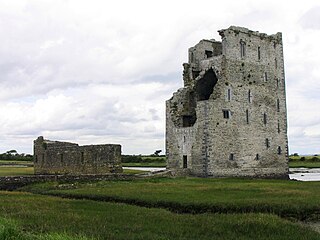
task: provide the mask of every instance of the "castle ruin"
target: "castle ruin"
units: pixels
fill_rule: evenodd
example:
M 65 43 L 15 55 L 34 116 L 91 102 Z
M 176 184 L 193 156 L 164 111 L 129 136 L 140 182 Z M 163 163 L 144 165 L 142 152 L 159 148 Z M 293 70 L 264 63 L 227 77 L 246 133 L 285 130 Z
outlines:
M 121 145 L 115 144 L 92 145 L 80 146 L 74 143 L 53 141 L 47 140 L 40 136 L 34 142 L 34 164 L 35 174 L 70 174 L 74 175 L 83 174 L 96 174 L 117 173 L 122 172 L 121 159 Z
M 285 82 L 282 37 L 281 33 L 270 35 L 249 30 L 245 28 L 232 26 L 227 29 L 218 31 L 223 41 L 203 40 L 189 49 L 189 62 L 183 64 L 183 77 L 184 87 L 175 92 L 172 98 L 166 102 L 166 140 L 167 168 L 181 173 L 207 177 L 251 177 L 288 178 L 287 118 L 286 110 Z

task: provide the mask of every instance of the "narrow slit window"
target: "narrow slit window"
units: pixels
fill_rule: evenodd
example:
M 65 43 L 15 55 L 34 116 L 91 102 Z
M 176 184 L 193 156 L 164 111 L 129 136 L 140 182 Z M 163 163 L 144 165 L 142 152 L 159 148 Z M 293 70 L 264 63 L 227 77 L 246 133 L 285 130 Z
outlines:
M 276 79 L 277 83 L 277 88 L 279 88 L 279 79 L 278 78 Z
M 277 99 L 277 112 L 280 112 L 280 101 L 281 100 Z
M 232 152 L 229 156 L 229 160 L 234 160 L 234 154 Z
M 265 139 L 265 143 L 267 150 L 270 146 L 270 142 L 268 138 Z
M 63 153 L 60 154 L 60 160 L 62 164 L 63 161 Z
M 278 67 L 278 63 L 276 57 L 275 59 L 275 66 L 276 70 Z
M 281 156 L 282 150 L 280 146 L 279 145 L 277 151 L 279 156 L 280 154 Z
M 260 160 L 260 158 L 259 154 L 256 154 L 256 156 L 255 160 Z
M 246 113 L 246 123 L 249 124 L 249 112 L 247 108 Z
M 240 52 L 241 58 L 245 57 L 246 53 L 246 46 L 245 42 L 241 40 L 240 43 Z
M 267 82 L 268 80 L 268 75 L 266 71 L 264 74 L 264 81 Z
M 277 129 L 278 133 L 280 133 L 280 122 L 278 120 Z
M 187 162 L 187 155 L 183 155 L 183 168 L 187 168 L 188 163 Z
M 81 152 L 81 163 L 84 164 L 84 152 Z
M 231 90 L 229 87 L 227 90 L 227 101 L 231 101 Z
M 258 49 L 258 60 L 261 60 L 261 51 L 259 46 Z
M 251 103 L 252 101 L 252 99 L 251 90 L 248 90 L 248 102 Z
M 263 115 L 263 122 L 265 126 L 267 123 L 267 114 L 265 112 Z
M 223 118 L 228 119 L 230 118 L 230 111 L 228 110 L 222 110 L 223 112 Z

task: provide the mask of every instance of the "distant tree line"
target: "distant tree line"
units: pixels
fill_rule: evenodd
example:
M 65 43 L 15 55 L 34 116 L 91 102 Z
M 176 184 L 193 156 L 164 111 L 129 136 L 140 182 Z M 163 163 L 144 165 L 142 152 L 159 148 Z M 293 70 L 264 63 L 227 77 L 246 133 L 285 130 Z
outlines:
M 164 155 L 160 155 L 156 156 L 152 155 L 147 156 L 135 155 L 122 155 L 122 162 L 125 163 L 152 163 L 156 162 L 161 163 L 165 163 L 166 161 L 166 159 Z
M 28 161 L 32 161 L 33 159 L 33 155 L 21 153 L 20 155 L 16 150 L 10 150 L 8 151 L 0 154 L 0 160 L 13 160 Z

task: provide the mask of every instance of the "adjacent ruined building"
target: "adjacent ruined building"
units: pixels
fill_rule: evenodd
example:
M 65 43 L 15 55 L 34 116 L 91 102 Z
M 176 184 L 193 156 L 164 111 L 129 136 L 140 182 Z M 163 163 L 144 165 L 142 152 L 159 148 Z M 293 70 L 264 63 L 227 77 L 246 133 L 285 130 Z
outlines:
M 227 29 L 218 31 L 223 41 L 203 40 L 189 49 L 189 62 L 183 64 L 183 75 L 184 87 L 175 92 L 172 98 L 166 102 L 166 138 L 167 168 L 182 173 L 206 177 L 239 177 L 243 176 L 256 177 L 288 178 L 287 122 L 282 34 L 269 35 L 249 30 L 245 28 L 232 26 Z
M 94 145 L 80 146 L 74 143 L 53 141 L 47 140 L 40 136 L 34 142 L 34 164 L 35 174 L 96 174 L 115 173 L 122 172 L 121 159 L 121 145 L 114 144 Z

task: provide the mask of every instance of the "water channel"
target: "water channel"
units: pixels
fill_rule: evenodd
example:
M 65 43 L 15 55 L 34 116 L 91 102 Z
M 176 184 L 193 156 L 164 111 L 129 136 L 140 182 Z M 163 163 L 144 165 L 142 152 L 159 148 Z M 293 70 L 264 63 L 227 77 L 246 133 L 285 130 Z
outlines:
M 290 172 L 289 176 L 291 180 L 292 179 L 302 181 L 320 181 L 320 168 L 290 168 Z M 148 167 L 124 167 L 124 169 L 128 169 L 137 170 L 154 172 L 161 171 L 165 170 L 167 168 Z

